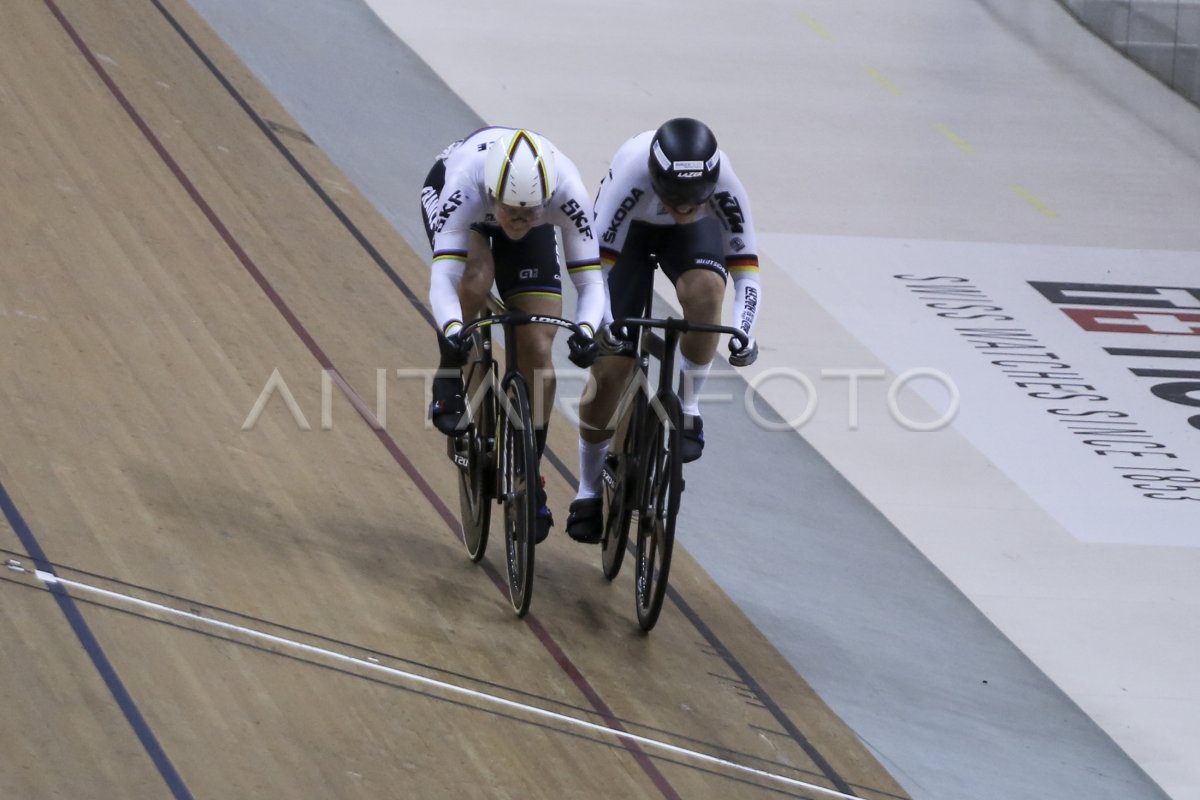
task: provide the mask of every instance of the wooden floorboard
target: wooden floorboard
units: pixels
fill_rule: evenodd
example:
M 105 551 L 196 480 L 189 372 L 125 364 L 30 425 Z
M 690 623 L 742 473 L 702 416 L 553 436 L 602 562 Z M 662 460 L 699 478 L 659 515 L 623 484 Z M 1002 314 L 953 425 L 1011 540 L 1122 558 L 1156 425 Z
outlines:
M 432 335 L 418 302 L 426 292 L 427 267 L 311 142 L 284 132 L 273 142 L 258 124 L 299 128 L 184 3 L 17 0 L 0 10 L 0 375 L 0 482 L 6 495 L 0 613 L 5 714 L 0 716 L 0 796 L 9 797 L 630 797 L 813 797 L 811 791 L 577 726 L 615 720 L 631 733 L 804 782 L 849 788 L 867 798 L 902 794 L 888 774 L 683 552 L 672 579 L 683 605 L 670 602 L 653 636 L 637 633 L 628 568 L 611 587 L 599 574 L 597 551 L 570 543 L 559 531 L 539 551 L 533 613 L 516 620 L 492 577 L 500 572 L 495 541 L 485 567 L 470 564 L 455 536 L 456 488 L 441 436 L 424 428 L 422 382 L 395 378 L 395 370 L 432 366 Z M 387 370 L 386 425 L 373 431 L 334 387 L 331 426 L 322 427 L 322 367 L 333 367 L 374 408 L 377 369 Z M 311 427 L 303 431 L 277 395 L 249 431 L 242 425 L 274 371 L 283 378 Z M 572 491 L 564 477 L 547 469 L 550 501 L 562 519 Z M 561 418 L 550 434 L 554 453 L 574 454 L 573 434 Z M 549 720 L 493 697 L 570 717 Z M 211 61 L 211 68 L 187 45 L 173 19 Z

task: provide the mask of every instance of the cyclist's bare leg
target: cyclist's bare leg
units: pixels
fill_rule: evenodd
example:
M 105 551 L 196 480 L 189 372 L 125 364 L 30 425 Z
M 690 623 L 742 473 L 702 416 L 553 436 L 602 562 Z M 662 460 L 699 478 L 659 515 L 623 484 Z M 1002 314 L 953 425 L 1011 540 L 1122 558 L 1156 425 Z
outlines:
M 691 269 L 681 274 L 675 284 L 678 299 L 686 319 L 691 322 L 713 324 L 720 324 L 726 282 L 718 274 L 706 269 Z M 707 364 L 711 362 L 715 354 L 719 338 L 718 334 L 711 333 L 689 332 L 681 337 L 680 350 L 686 359 L 695 364 Z
M 619 356 L 601 356 L 591 367 L 589 381 L 583 393 L 579 411 L 581 424 L 580 435 L 584 441 L 595 444 L 604 442 L 611 438 L 618 420 L 616 413 L 635 366 L 634 358 Z
M 541 474 L 541 459 L 546 442 L 548 424 L 554 401 L 556 382 L 551 355 L 551 347 L 558 328 L 551 325 L 529 324 L 516 327 L 514 331 L 517 342 L 517 358 L 518 368 L 529 386 L 531 409 L 538 463 L 539 481 Z M 561 316 L 562 305 L 561 297 L 530 293 L 510 296 L 506 301 L 508 307 L 533 315 Z M 538 530 L 535 542 L 541 542 L 548 534 L 553 519 L 546 504 L 545 489 L 538 485 Z
M 682 457 L 685 463 L 700 457 L 703 446 L 702 423 L 700 419 L 699 398 L 714 357 L 719 338 L 718 334 L 692 331 L 683 335 L 680 344 L 680 368 L 684 375 L 680 396 L 684 420 Z M 691 269 L 681 274 L 675 282 L 677 294 L 686 319 L 695 323 L 719 324 L 721 315 L 725 283 L 720 275 L 705 269 Z
M 600 488 L 603 465 L 613 437 L 622 398 L 636 367 L 635 359 L 623 356 L 601 356 L 591 367 L 588 384 L 581 397 L 580 409 L 579 472 L 580 481 L 575 499 L 571 505 L 567 529 L 572 538 L 587 542 L 596 541 L 603 525 Z
M 556 381 L 551 356 L 551 350 L 557 327 L 550 325 L 531 324 L 517 327 L 518 367 L 530 387 L 533 418 L 535 429 L 545 429 L 552 411 L 556 388 Z M 507 300 L 508 307 L 534 315 L 561 316 L 562 306 L 561 297 L 536 294 L 517 294 Z

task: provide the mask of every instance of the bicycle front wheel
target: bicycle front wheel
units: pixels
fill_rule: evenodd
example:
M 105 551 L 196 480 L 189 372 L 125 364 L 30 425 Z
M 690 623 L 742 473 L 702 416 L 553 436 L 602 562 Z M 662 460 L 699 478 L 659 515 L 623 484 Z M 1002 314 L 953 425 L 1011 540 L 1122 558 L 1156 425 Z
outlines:
M 494 459 L 496 420 L 496 399 L 493 389 L 486 388 L 477 413 L 462 435 L 450 438 L 452 457 L 459 472 L 460 524 L 467 553 L 473 562 L 479 562 L 483 557 L 486 549 L 494 489 L 495 472 Z M 482 356 L 464 368 L 464 382 L 469 398 L 493 370 L 489 357 Z
M 683 488 L 682 465 L 680 449 L 682 414 L 678 397 L 671 392 L 658 396 L 666 415 L 650 414 L 646 416 L 639 461 L 641 473 L 635 563 L 635 593 L 638 621 L 644 631 L 650 631 L 658 620 L 666 590 L 672 555 L 676 520 Z
M 644 401 L 631 409 L 618 433 L 614 437 L 614 442 L 620 441 L 620 446 L 606 457 L 602 475 L 602 494 L 604 506 L 604 527 L 601 542 L 602 572 L 609 581 L 615 580 L 620 571 L 627 548 L 629 532 L 635 504 L 634 487 L 637 466 L 636 417 L 644 411 L 645 405 Z
M 502 493 L 505 523 L 506 562 L 510 600 L 517 617 L 523 617 L 529 609 L 532 596 L 534 568 L 534 527 L 536 523 L 538 479 L 536 452 L 527 386 L 521 374 L 512 374 L 504 388 L 507 403 L 500 426 L 502 433 Z

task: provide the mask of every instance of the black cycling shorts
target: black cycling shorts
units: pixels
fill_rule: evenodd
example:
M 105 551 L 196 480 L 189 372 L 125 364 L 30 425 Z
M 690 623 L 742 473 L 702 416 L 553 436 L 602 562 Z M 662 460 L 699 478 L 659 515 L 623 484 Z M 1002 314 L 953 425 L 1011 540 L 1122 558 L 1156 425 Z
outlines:
M 709 270 L 728 280 L 721 226 L 715 219 L 705 217 L 685 225 L 655 225 L 640 221 L 632 222 L 623 247 L 608 277 L 611 306 L 614 319 L 643 316 L 648 313 L 653 284 L 653 266 L 656 262 L 674 284 L 684 272 L 695 269 Z
M 562 286 L 557 244 L 554 226 L 547 223 L 533 228 L 517 242 L 509 238 L 490 217 L 488 221 L 472 225 L 471 229 L 483 236 L 489 244 L 495 267 L 495 282 L 501 298 L 506 301 L 515 296 L 530 294 L 561 296 Z M 435 209 L 445 181 L 445 163 L 439 159 L 429 172 L 421 193 L 422 217 L 429 244 L 433 249 L 434 235 L 429 209 Z

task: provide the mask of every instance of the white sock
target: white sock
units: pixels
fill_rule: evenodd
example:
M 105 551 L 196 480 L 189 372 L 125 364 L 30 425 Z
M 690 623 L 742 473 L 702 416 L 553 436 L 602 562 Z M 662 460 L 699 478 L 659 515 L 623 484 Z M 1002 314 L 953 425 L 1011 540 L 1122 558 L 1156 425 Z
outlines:
M 600 483 L 605 458 L 609 449 L 611 438 L 599 443 L 587 442 L 581 438 L 579 442 L 580 480 L 576 499 L 591 499 L 600 496 Z
M 703 365 L 695 364 L 679 353 L 680 369 L 683 374 L 683 389 L 681 395 L 681 403 L 683 413 L 690 416 L 699 416 L 699 395 L 711 368 L 711 360 Z

